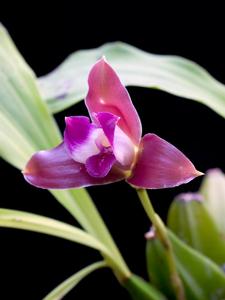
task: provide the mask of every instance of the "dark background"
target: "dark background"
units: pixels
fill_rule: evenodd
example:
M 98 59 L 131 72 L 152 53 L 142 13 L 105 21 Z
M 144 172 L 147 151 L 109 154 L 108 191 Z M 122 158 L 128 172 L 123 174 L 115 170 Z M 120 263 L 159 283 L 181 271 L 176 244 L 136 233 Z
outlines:
M 72 52 L 79 49 L 96 47 L 106 42 L 120 40 L 131 44 L 149 52 L 161 54 L 174 54 L 186 57 L 200 64 L 219 80 L 225 83 L 225 60 L 224 29 L 223 20 L 219 14 L 220 8 L 216 7 L 215 11 L 210 7 L 210 13 L 206 15 L 206 7 L 197 8 L 185 6 L 167 9 L 162 2 L 157 8 L 150 1 L 150 6 L 136 5 L 122 10 L 121 4 L 112 3 L 96 4 L 94 8 L 85 2 L 82 8 L 68 2 L 57 7 L 54 3 L 48 11 L 46 5 L 36 2 L 19 9 L 14 6 L 7 9 L 1 8 L 0 21 L 5 25 L 22 54 L 38 76 L 44 75 L 53 69 Z M 99 258 L 98 254 L 93 250 L 59 239 L 34 233 L 5 229 L 0 229 L 1 274 L 0 287 L 1 299 L 25 299 L 39 300 L 59 283 L 76 271 Z M 142 119 L 144 132 L 154 132 L 177 146 L 191 159 L 198 169 L 204 172 L 211 167 L 220 167 L 225 171 L 223 138 L 225 121 L 221 117 L 203 105 L 154 90 L 138 88 L 129 88 L 129 92 Z M 89 189 L 94 200 L 132 271 L 146 278 L 145 261 L 145 245 L 144 234 L 150 225 L 133 191 L 124 182 L 102 187 L 93 187 Z M 0 169 L 1 191 L 0 206 L 41 214 L 74 224 L 74 220 L 47 191 L 39 190 L 26 184 L 20 172 L 5 162 L 0 160 Z M 92 274 L 64 299 L 85 299 L 89 297 L 100 299 L 131 299 L 120 287 L 109 270 L 102 270 Z M 151 191 L 150 195 L 157 211 L 165 220 L 168 207 L 174 196 L 181 192 L 198 190 L 201 179 L 197 179 L 186 185 L 172 189 Z M 82 102 L 76 106 L 56 116 L 63 131 L 64 115 L 87 114 Z

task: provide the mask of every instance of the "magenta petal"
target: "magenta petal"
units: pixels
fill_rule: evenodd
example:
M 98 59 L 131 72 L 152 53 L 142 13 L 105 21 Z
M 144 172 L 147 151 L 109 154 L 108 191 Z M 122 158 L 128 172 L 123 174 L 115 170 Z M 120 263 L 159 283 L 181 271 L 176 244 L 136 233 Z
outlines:
M 77 188 L 89 186 L 94 185 L 98 185 L 105 184 L 121 180 L 124 178 L 124 175 L 119 173 L 115 170 L 111 170 L 106 177 L 102 178 L 96 178 L 89 175 L 84 164 L 78 163 L 71 159 L 65 147 L 64 142 L 55 148 L 48 150 L 44 151 L 40 151 L 34 154 L 28 163 L 23 173 L 26 180 L 31 184 L 38 187 L 48 189 L 58 189 Z
M 135 186 L 140 188 L 155 189 L 173 187 L 190 181 L 201 174 L 201 173 L 196 170 L 194 166 L 188 158 L 179 150 L 171 144 L 154 134 L 146 134 L 143 138 L 141 144 L 141 150 L 139 158 L 133 171 L 131 177 L 127 181 L 131 184 Z
M 90 119 L 88 117 L 80 116 L 75 116 L 73 117 L 69 117 L 65 118 L 66 124 L 66 128 L 64 132 L 64 141 L 67 149 L 73 159 L 78 162 L 83 163 L 87 160 L 87 158 L 100 152 L 96 144 L 96 140 L 98 136 L 102 131 L 102 130 L 96 127 L 96 125 L 90 123 Z
M 97 120 L 97 121 L 103 130 L 105 135 L 107 138 L 111 146 L 113 147 L 114 138 L 115 128 L 119 120 L 119 117 L 107 112 L 99 112 L 101 113 L 97 113 L 95 117 Z
M 116 160 L 114 155 L 113 153 L 103 149 L 99 154 L 89 157 L 86 162 L 86 167 L 89 174 L 94 177 L 98 177 L 101 178 L 106 176 L 109 172 Z
M 141 137 L 141 123 L 138 115 L 136 110 L 133 105 L 129 95 L 126 89 L 121 82 L 117 74 L 105 60 L 102 59 L 96 63 L 90 72 L 88 80 L 89 88 L 88 94 L 86 98 L 86 105 L 88 109 L 91 116 L 95 113 L 102 112 L 108 112 L 120 117 L 118 124 L 121 129 L 129 136 L 136 145 L 138 145 L 140 141 Z
M 123 167 L 128 168 L 130 167 L 133 162 L 135 153 L 134 150 L 134 145 L 130 139 L 117 125 L 119 119 L 120 118 L 110 113 L 105 112 L 101 112 L 99 113 L 98 113 L 94 116 L 97 121 L 102 128 L 113 150 L 116 159 Z

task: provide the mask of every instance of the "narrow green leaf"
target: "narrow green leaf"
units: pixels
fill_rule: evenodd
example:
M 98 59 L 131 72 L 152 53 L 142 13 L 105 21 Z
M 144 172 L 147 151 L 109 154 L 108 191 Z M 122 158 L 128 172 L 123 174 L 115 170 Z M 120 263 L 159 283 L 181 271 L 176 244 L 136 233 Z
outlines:
M 195 100 L 208 106 L 222 116 L 225 117 L 225 86 L 212 77 L 210 74 L 197 64 L 181 57 L 164 55 L 155 55 L 142 51 L 125 43 L 117 42 L 107 44 L 95 49 L 78 51 L 68 57 L 56 70 L 45 76 L 39 78 L 39 84 L 44 98 L 53 112 L 61 111 L 83 99 L 87 92 L 87 79 L 88 73 L 92 65 L 101 57 L 105 55 L 110 64 L 115 68 L 125 85 L 130 86 L 138 86 L 152 88 L 156 88 L 184 98 Z
M 101 239 L 103 243 L 110 245 L 111 248 L 113 245 L 112 239 L 108 230 L 105 226 L 97 209 L 94 203 L 91 199 L 88 193 L 85 189 L 73 189 L 69 190 L 51 190 L 51 192 L 59 202 L 71 212 L 71 213 L 84 228 L 90 233 L 97 238 Z
M 200 190 L 199 192 L 202 194 L 205 200 L 204 203 L 208 211 L 211 215 L 218 227 L 222 235 L 225 237 L 225 176 L 220 169 L 212 169 L 207 172 L 203 179 Z
M 173 202 L 169 210 L 168 217 L 168 227 L 181 239 L 190 246 L 204 254 L 220 265 L 225 264 L 225 240 L 221 238 L 221 235 L 218 228 L 216 224 L 204 205 L 204 198 L 200 194 L 196 193 L 185 193 L 177 196 Z
M 51 235 L 66 239 L 95 249 L 101 252 L 109 266 L 112 268 L 118 277 L 119 280 L 123 280 L 127 278 L 130 274 L 130 272 L 126 272 L 126 269 L 119 259 L 118 261 L 113 252 L 109 249 L 100 241 L 85 231 L 75 227 L 59 221 L 45 217 L 25 212 L 13 210 L 5 209 L 0 209 L 0 227 L 4 227 L 21 229 L 33 231 Z
M 225 273 L 217 265 L 205 256 L 188 246 L 176 237 L 173 233 L 169 231 L 169 236 L 174 249 L 175 256 L 177 267 L 184 284 L 187 300 L 225 300 Z M 173 295 L 171 295 L 171 289 L 169 286 L 169 281 L 166 263 L 164 257 L 164 249 L 160 241 L 155 237 L 148 239 L 146 253 L 148 270 L 150 277 L 155 285 L 162 289 L 162 290 L 170 299 L 174 299 Z
M 99 213 L 89 195 L 85 189 L 72 189 L 70 190 L 51 190 L 51 192 L 56 198 L 78 221 L 89 233 L 95 237 L 105 245 L 112 255 L 117 265 L 119 265 L 119 270 L 120 274 L 116 274 L 120 277 L 127 278 L 130 276 L 130 271 L 125 262 L 112 238 L 110 233 L 104 223 Z
M 59 285 L 45 297 L 44 296 L 43 300 L 59 300 L 61 299 L 75 287 L 82 280 L 91 273 L 96 270 L 107 266 L 105 262 L 103 261 L 101 262 L 97 262 L 92 264 L 87 267 L 86 267 L 73 275 Z
M 7 32 L 1 24 L 0 27 L 0 156 L 19 169 L 23 169 L 25 165 L 33 153 L 38 150 L 50 148 L 58 144 L 61 140 L 58 128 L 46 104 L 41 98 L 36 82 L 35 76 L 16 48 Z M 56 198 L 78 221 L 85 229 L 93 235 L 107 247 L 114 257 L 115 261 L 118 262 L 125 277 L 129 276 L 130 273 L 113 240 L 102 219 L 88 194 L 84 189 L 76 190 L 50 191 Z
M 108 252 L 104 245 L 92 236 L 84 231 L 80 229 L 65 223 L 49 218 L 30 213 L 15 210 L 5 209 L 0 209 L 0 227 L 6 227 L 11 228 L 22 229 L 47 234 L 58 237 L 66 239 L 95 249 L 107 254 L 108 256 Z
M 135 300 L 166 300 L 165 296 L 149 283 L 144 280 L 140 277 L 136 275 L 132 274 L 130 278 L 124 282 L 124 286 L 128 291 L 130 294 L 132 299 Z
M 41 98 L 35 81 L 35 77 L 32 71 L 27 65 L 15 47 L 12 41 L 3 26 L 0 24 L 0 155 L 6 160 L 15 166 L 21 169 L 25 166 L 27 160 L 36 150 L 53 147 L 60 142 L 60 135 L 54 120 L 51 116 L 46 105 Z

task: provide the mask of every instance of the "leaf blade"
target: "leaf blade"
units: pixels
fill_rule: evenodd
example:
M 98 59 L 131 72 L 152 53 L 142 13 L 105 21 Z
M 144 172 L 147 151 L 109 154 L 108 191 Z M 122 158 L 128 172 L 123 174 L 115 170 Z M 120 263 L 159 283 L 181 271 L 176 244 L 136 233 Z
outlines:
M 71 225 L 49 218 L 34 214 L 21 211 L 6 209 L 0 209 L 0 227 L 3 227 L 19 229 L 32 231 L 46 234 L 58 237 L 90 247 L 100 251 L 108 255 L 108 252 L 104 245 L 92 236 L 81 229 L 75 227 Z
M 56 198 L 75 218 L 82 226 L 84 228 L 92 235 L 104 244 L 111 253 L 115 261 L 119 265 L 123 275 L 121 275 L 127 279 L 130 275 L 130 271 L 126 264 L 109 231 L 97 209 L 94 203 L 91 199 L 86 189 L 73 189 L 71 190 L 52 190 L 50 191 Z
M 78 51 L 68 57 L 59 67 L 49 74 L 39 78 L 39 85 L 43 96 L 52 112 L 58 112 L 78 102 L 86 96 L 87 88 L 87 79 L 88 73 L 91 67 L 101 56 L 105 55 L 110 64 L 115 68 L 125 85 L 130 86 L 136 86 L 152 88 L 156 88 L 181 97 L 198 101 L 208 106 L 222 116 L 225 117 L 225 86 L 212 77 L 209 73 L 197 64 L 184 58 L 176 56 L 151 54 L 140 50 L 130 45 L 120 42 L 116 42 L 103 45 L 95 49 Z
M 15 47 L 7 32 L 1 24 L 0 26 L 0 122 L 1 126 L 0 145 L 0 153 L 3 158 L 18 168 L 23 168 L 27 161 L 25 157 L 30 157 L 32 153 L 41 148 L 52 147 L 60 142 L 60 135 L 58 129 L 54 120 L 49 113 L 47 105 L 41 99 L 35 80 L 35 76 Z M 18 145 L 23 151 L 23 155 L 18 151 L 18 156 L 16 160 L 14 151 L 7 151 L 12 148 L 18 149 Z
M 90 265 L 84 268 L 70 277 L 64 281 L 53 290 L 47 295 L 42 299 L 44 300 L 59 300 L 61 299 L 77 285 L 82 280 L 91 273 L 96 270 L 107 266 L 105 262 L 103 261 L 101 262 L 97 262 Z
M 133 274 L 125 281 L 123 286 L 125 287 L 130 294 L 131 298 L 134 300 L 166 300 L 165 296 L 151 284 L 148 282 L 147 282 L 140 277 L 134 274 Z
M 1 157 L 19 169 L 23 169 L 32 154 L 38 150 L 50 148 L 55 146 L 60 143 L 61 139 L 58 128 L 45 103 L 41 98 L 36 82 L 36 77 L 16 48 L 8 33 L 0 23 L 0 153 Z M 50 191 L 60 203 L 77 219 L 80 224 L 100 241 L 105 244 L 110 251 L 121 266 L 123 273 L 126 277 L 130 273 L 112 238 L 96 208 L 87 192 L 84 189 L 78 190 Z

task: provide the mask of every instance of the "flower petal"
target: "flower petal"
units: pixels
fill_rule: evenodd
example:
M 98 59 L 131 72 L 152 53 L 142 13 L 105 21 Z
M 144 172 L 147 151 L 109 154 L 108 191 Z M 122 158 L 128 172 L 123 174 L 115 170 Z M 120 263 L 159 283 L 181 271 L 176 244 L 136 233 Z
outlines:
M 69 117 L 65 118 L 66 124 L 66 128 L 64 134 L 64 140 L 66 147 L 72 158 L 76 161 L 81 163 L 85 163 L 88 157 L 92 156 L 100 152 L 100 151 L 96 144 L 96 140 L 98 136 L 103 134 L 103 131 L 95 125 L 90 123 L 89 117 L 79 116 Z
M 143 138 L 141 144 L 141 149 L 138 160 L 130 178 L 129 177 L 127 181 L 134 186 L 142 188 L 155 189 L 173 187 L 190 181 L 196 177 L 203 174 L 196 170 L 194 166 L 188 158 L 179 150 L 171 144 L 154 134 L 146 134 Z
M 121 180 L 124 178 L 124 175 L 114 168 L 110 171 L 106 177 L 102 178 L 98 178 L 90 176 L 87 171 L 85 165 L 74 161 L 69 155 L 63 142 L 62 144 L 52 149 L 44 151 L 40 151 L 34 154 L 28 163 L 23 173 L 26 180 L 31 184 L 41 188 L 50 189 L 58 189 L 77 188 L 89 186 L 94 185 L 100 185 L 109 183 Z
M 113 150 L 114 156 L 115 154 L 116 159 L 123 167 L 128 168 L 132 165 L 134 159 L 135 153 L 135 146 L 132 142 L 130 138 L 123 132 L 117 124 L 119 120 L 119 117 L 107 112 L 100 112 L 95 115 L 95 118 L 99 124 L 102 128 Z
M 121 118 L 119 119 L 118 125 L 132 140 L 137 146 L 140 142 L 141 136 L 141 123 L 139 117 L 135 108 L 126 89 L 122 84 L 117 74 L 105 60 L 101 59 L 94 65 L 90 72 L 88 80 L 89 88 L 88 94 L 85 101 L 87 107 L 92 118 L 94 113 L 103 112 L 109 112 Z
M 115 156 L 117 160 L 124 168 L 129 169 L 131 169 L 130 168 L 134 161 L 135 155 L 135 146 L 132 142 L 130 138 L 117 126 L 116 125 L 114 137 L 113 151 Z
M 88 158 L 85 164 L 87 169 L 87 171 L 91 176 L 100 178 L 104 177 L 108 174 L 116 160 L 115 156 L 114 155 L 111 151 L 109 153 L 106 149 L 106 151 L 102 150 L 99 154 L 92 156 Z
M 107 112 L 100 112 L 95 114 L 94 113 L 94 117 L 97 122 L 103 130 L 103 131 L 109 142 L 112 147 L 113 147 L 114 138 L 115 128 L 119 120 L 119 117 L 111 113 Z

